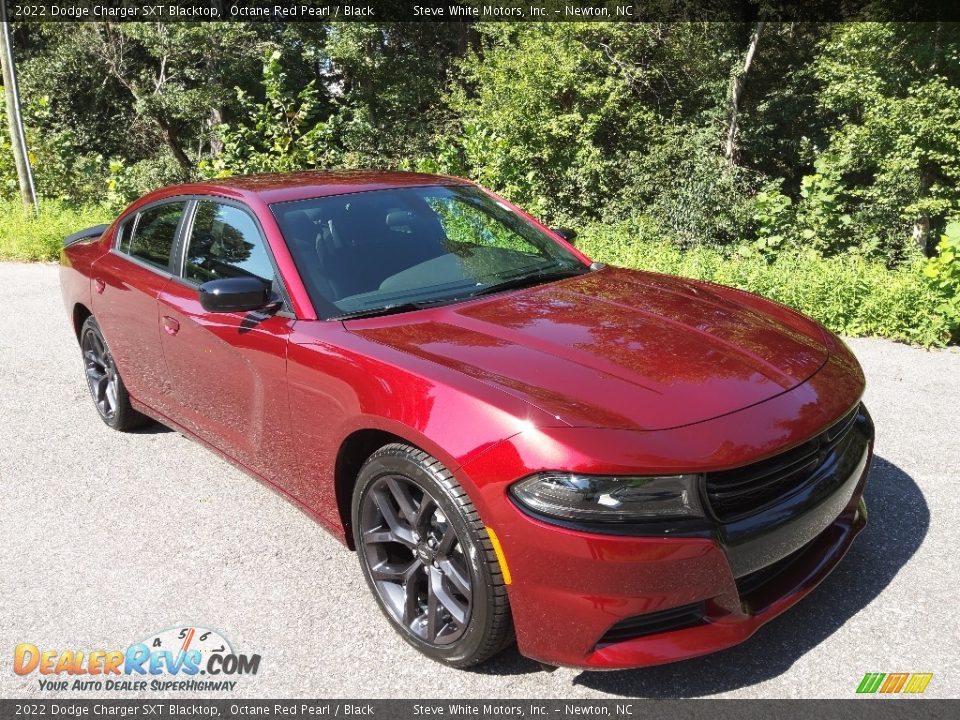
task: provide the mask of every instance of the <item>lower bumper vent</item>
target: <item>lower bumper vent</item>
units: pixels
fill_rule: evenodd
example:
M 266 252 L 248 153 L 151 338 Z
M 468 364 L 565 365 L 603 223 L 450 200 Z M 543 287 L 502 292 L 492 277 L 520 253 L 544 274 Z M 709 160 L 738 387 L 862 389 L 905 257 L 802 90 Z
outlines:
M 666 610 L 631 617 L 621 621 L 610 628 L 599 641 L 597 645 L 605 645 L 624 641 L 640 637 L 689 627 L 703 623 L 705 610 L 703 601 Z

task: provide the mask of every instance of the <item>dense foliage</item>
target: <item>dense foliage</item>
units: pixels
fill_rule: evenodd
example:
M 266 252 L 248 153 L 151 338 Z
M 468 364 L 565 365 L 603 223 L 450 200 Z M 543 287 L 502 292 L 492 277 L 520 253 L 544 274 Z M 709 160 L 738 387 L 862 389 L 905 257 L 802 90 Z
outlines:
M 771 260 L 740 248 L 723 248 L 701 245 L 682 250 L 667 241 L 655 239 L 637 242 L 636 228 L 627 224 L 606 224 L 587 227 L 579 244 L 591 257 L 619 265 L 690 277 L 736 287 L 779 301 L 819 320 L 836 332 L 851 336 L 877 335 L 926 346 L 942 344 L 957 320 L 956 307 L 943 307 L 943 296 L 922 277 L 919 260 L 890 269 L 883 263 L 854 254 L 825 258 L 813 249 L 786 249 Z
M 82 24 L 17 25 L 15 40 L 29 143 L 41 194 L 63 207 L 105 203 L 115 208 L 150 188 L 187 178 L 312 167 L 392 167 L 471 176 L 548 220 L 585 229 L 588 249 L 599 257 L 693 274 L 708 262 L 708 277 L 754 289 L 800 307 L 845 332 L 884 334 L 929 345 L 960 335 L 960 25 L 951 23 L 739 24 L 728 23 L 364 24 Z M 0 192 L 12 198 L 17 188 L 6 137 L 0 139 Z

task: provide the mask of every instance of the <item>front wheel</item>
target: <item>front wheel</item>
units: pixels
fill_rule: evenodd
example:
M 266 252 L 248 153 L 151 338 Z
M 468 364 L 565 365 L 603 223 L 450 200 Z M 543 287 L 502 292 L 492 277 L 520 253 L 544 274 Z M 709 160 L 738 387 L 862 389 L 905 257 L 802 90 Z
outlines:
M 384 614 L 405 640 L 431 658 L 458 668 L 480 663 L 503 649 L 514 637 L 505 585 L 491 542 L 469 497 L 443 465 L 423 451 L 398 443 L 380 448 L 366 461 L 359 474 L 353 495 L 352 520 L 354 539 L 364 576 Z

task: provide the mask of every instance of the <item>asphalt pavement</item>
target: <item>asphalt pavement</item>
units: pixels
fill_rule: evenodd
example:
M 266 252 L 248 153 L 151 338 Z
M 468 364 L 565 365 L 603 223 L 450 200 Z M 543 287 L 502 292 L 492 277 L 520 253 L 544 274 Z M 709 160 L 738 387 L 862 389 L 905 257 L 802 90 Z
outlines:
M 868 376 L 867 402 L 877 426 L 877 456 L 868 487 L 869 524 L 839 567 L 812 595 L 738 647 L 696 660 L 627 672 L 593 673 L 563 668 L 548 674 L 512 649 L 477 670 L 453 670 L 428 661 L 395 636 L 369 596 L 355 557 L 298 509 L 196 443 L 157 425 L 132 435 L 113 432 L 98 419 L 84 383 L 79 351 L 62 306 L 55 265 L 0 263 L 0 697 L 133 697 L 132 693 L 40 690 L 37 673 L 19 677 L 13 670 L 14 647 L 21 642 L 58 650 L 122 649 L 163 629 L 191 626 L 214 629 L 230 640 L 235 651 L 262 656 L 258 674 L 241 677 L 234 693 L 203 693 L 202 697 L 483 698 L 692 697 L 851 697 L 865 672 L 933 672 L 926 696 L 960 697 L 960 622 L 956 611 L 960 572 L 960 351 L 927 351 L 877 339 L 849 340 Z

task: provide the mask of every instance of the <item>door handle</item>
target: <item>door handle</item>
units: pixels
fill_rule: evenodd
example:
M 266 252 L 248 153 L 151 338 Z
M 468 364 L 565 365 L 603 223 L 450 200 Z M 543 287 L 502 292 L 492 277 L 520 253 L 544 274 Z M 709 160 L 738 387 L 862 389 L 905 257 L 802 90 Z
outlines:
M 169 335 L 176 335 L 180 328 L 180 324 L 175 318 L 168 316 L 163 316 L 163 324 L 165 332 Z
M 94 281 L 97 294 L 101 294 L 104 292 L 106 284 L 104 280 L 98 278 Z

